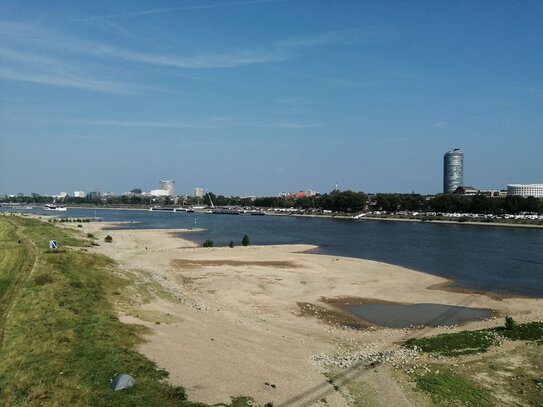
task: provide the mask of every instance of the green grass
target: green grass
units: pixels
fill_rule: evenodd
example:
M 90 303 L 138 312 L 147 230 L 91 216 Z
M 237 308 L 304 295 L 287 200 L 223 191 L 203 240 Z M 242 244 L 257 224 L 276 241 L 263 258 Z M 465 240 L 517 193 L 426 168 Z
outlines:
M 410 347 L 416 346 L 424 352 L 439 354 L 443 356 L 458 356 L 486 352 L 489 348 L 498 344 L 498 338 L 487 330 L 480 330 L 478 331 L 463 331 L 458 333 L 448 334 L 441 334 L 436 336 L 425 338 L 412 338 L 403 343 L 407 346 Z
M 135 350 L 145 330 L 142 326 L 122 324 L 115 314 L 111 298 L 114 292 L 121 290 L 130 280 L 119 278 L 111 261 L 104 257 L 70 249 L 65 246 L 81 247 L 87 244 L 84 240 L 79 240 L 69 231 L 56 228 L 51 224 L 29 219 L 0 219 L 0 240 L 5 243 L 0 264 L 0 278 L 5 279 L 3 293 L 13 290 L 10 298 L 0 297 L 0 302 L 9 308 L 8 315 L 1 315 L 4 326 L 4 338 L 0 352 L 0 405 L 17 406 L 55 406 L 72 405 L 107 406 L 206 406 L 184 400 L 184 390 L 180 387 L 173 387 L 166 382 L 167 373 Z M 123 371 L 133 376 L 137 383 L 134 387 L 117 393 L 110 389 L 110 379 Z M 57 239 L 64 250 L 55 254 L 48 251 L 49 239 Z M 232 407 L 250 406 L 250 398 L 232 399 Z M 29 262 L 35 265 L 31 273 L 22 273 Z M 16 237 L 17 243 L 11 243 Z
M 0 345 L 3 339 L 6 316 L 15 299 L 20 287 L 31 270 L 34 260 L 30 252 L 30 247 L 29 243 L 21 239 L 15 227 L 5 218 L 0 218 Z
M 486 407 L 495 406 L 496 402 L 492 398 L 489 391 L 478 386 L 463 378 L 451 373 L 446 372 L 444 373 L 431 373 L 417 376 L 416 381 L 417 387 L 429 395 L 434 403 L 438 405 L 459 405 L 469 407 Z
M 510 340 L 533 341 L 541 341 L 543 338 L 543 322 L 533 322 L 529 323 L 515 325 L 513 329 L 509 330 L 502 328 L 496 328 L 496 332 L 497 332 L 505 338 Z
M 413 338 L 404 342 L 404 345 L 410 347 L 416 346 L 425 352 L 438 354 L 444 356 L 458 356 L 486 352 L 489 348 L 498 344 L 502 339 L 506 339 L 516 341 L 534 341 L 539 344 L 543 338 L 543 322 L 532 322 L 523 324 L 515 324 L 512 329 L 506 329 L 502 327 L 485 329 L 473 331 L 463 331 L 458 333 L 444 334 L 426 338 Z
M 10 286 L 17 273 L 22 267 L 26 257 L 26 246 L 22 244 L 18 243 L 19 238 L 16 234 L 16 229 L 4 219 L 0 219 L 0 298 L 3 297 Z

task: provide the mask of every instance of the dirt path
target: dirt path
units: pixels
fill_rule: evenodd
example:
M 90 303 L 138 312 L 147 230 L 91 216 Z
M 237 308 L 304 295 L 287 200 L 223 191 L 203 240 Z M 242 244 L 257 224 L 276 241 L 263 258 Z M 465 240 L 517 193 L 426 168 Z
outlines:
M 35 244 L 25 236 L 23 230 L 12 222 L 6 219 L 0 219 L 0 238 L 3 242 L 6 238 L 12 241 L 5 241 L 4 254 L 0 269 L 0 276 L 3 277 L 4 283 L 8 282 L 9 286 L 3 288 L 0 300 L 0 348 L 3 347 L 5 326 L 10 311 L 16 302 L 21 288 L 34 269 L 37 258 L 37 250 Z M 14 255 L 18 257 L 11 261 L 9 261 Z M 14 239 L 9 237 L 12 232 Z M 11 282 L 9 276 L 12 275 Z

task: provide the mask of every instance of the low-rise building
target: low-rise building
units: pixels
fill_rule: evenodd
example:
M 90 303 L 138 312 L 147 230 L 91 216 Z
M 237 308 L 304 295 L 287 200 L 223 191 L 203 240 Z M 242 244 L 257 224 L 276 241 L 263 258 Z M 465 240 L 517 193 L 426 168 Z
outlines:
M 198 198 L 202 198 L 204 195 L 204 188 L 200 187 L 195 187 L 193 190 L 193 196 Z
M 159 197 L 164 196 L 170 196 L 170 191 L 163 189 L 157 189 L 155 190 L 151 190 L 150 193 L 151 196 Z
M 543 198 L 543 184 L 508 184 L 507 187 L 507 196 L 520 196 L 527 197 L 532 196 L 538 198 Z
M 479 192 L 479 190 L 478 189 L 471 186 L 460 186 L 453 192 L 456 194 L 461 194 L 467 196 L 473 196 L 478 194 Z
M 481 190 L 480 189 L 479 194 L 489 197 L 496 198 L 505 198 L 507 195 L 507 191 L 505 190 Z

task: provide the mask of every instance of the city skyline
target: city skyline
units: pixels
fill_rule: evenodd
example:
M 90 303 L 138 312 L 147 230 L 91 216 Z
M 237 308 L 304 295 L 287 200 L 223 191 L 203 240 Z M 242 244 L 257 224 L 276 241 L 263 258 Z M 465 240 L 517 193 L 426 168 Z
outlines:
M 335 188 L 372 192 L 437 193 L 442 190 L 443 153 L 459 146 L 469 157 L 464 169 L 464 184 L 500 190 L 513 183 L 541 184 L 543 173 L 543 51 L 542 4 L 538 2 L 450 2 L 377 3 L 280 0 L 234 2 L 109 2 L 77 3 L 67 2 L 17 3 L 0 1 L 0 37 L 3 43 L 0 54 L 0 194 L 31 193 L 54 194 L 60 191 L 99 190 L 123 193 L 133 188 L 154 189 L 158 179 L 174 179 L 178 192 L 190 194 L 195 185 L 205 185 L 207 190 L 226 195 L 275 195 L 283 191 L 310 189 L 325 192 Z

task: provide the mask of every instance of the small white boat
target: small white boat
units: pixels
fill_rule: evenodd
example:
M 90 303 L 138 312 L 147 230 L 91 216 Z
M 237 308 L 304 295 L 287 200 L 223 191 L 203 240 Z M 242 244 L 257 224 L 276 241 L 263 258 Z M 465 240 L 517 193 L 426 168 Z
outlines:
M 169 212 L 176 212 L 176 208 L 168 207 L 159 207 L 155 206 L 155 207 L 148 208 L 150 212 L 156 211 Z
M 68 209 L 64 206 L 53 204 L 47 204 L 44 206 L 44 210 L 53 211 L 65 211 Z

